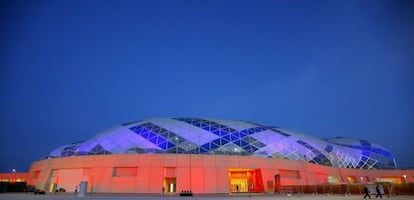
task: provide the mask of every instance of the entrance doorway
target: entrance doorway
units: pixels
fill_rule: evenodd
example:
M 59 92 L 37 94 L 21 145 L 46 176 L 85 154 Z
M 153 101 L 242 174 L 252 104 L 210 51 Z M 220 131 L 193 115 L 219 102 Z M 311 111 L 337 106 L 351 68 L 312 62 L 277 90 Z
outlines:
M 247 185 L 247 179 L 241 178 L 232 178 L 230 181 L 231 187 L 231 191 L 232 193 L 241 192 L 248 192 Z
M 233 193 L 258 192 L 262 192 L 264 191 L 263 187 L 263 183 L 260 169 L 256 169 L 236 168 L 230 168 L 229 170 L 228 168 L 228 173 L 230 188 L 230 192 Z
M 163 193 L 167 195 L 170 194 L 176 194 L 176 177 L 166 177 L 165 179 L 164 177 L 163 186 Z
M 274 178 L 275 178 L 275 182 L 274 191 L 276 192 L 280 192 L 281 183 L 280 174 L 276 174 Z

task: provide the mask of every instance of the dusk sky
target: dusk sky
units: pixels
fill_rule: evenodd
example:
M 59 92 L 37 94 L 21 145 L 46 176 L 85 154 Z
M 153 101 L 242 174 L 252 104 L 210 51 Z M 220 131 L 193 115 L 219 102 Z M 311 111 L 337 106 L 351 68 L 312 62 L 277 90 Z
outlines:
M 158 1 L 47 0 L 5 0 L 0 2 L 0 135 L 0 172 L 27 171 L 32 163 L 63 145 L 87 139 L 104 130 L 126 122 L 153 117 L 197 117 L 215 119 L 238 119 L 276 126 L 321 138 L 340 136 L 362 139 L 381 145 L 393 153 L 399 167 L 414 166 L 413 146 L 414 112 L 414 2 L 389 0 L 287 1 L 172 0 Z

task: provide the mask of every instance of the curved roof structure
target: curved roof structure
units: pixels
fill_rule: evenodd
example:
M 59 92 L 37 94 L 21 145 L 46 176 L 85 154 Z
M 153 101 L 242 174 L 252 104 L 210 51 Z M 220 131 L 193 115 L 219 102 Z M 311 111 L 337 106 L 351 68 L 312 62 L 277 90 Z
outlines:
M 254 156 L 305 161 L 323 165 L 347 168 L 384 169 L 395 168 L 395 159 L 389 151 L 380 146 L 364 140 L 338 137 L 326 139 L 322 139 L 272 126 L 268 126 L 245 121 L 192 118 L 152 118 L 144 120 L 127 123 L 102 132 L 87 140 L 63 146 L 50 153 L 46 158 L 54 158 L 72 156 L 112 154 L 162 153 L 189 154 L 209 154 Z

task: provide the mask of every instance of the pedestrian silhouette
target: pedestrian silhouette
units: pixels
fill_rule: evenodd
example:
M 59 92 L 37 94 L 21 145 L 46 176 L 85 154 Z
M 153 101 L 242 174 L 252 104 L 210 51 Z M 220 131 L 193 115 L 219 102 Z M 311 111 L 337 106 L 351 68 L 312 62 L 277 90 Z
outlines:
M 377 184 L 376 189 L 377 195 L 376 193 L 376 198 L 378 198 L 378 195 L 382 200 L 382 196 L 379 184 Z
M 369 197 L 370 200 L 371 198 L 370 192 L 367 186 L 364 187 L 364 192 L 365 194 L 363 198 L 366 199 L 364 198 Z

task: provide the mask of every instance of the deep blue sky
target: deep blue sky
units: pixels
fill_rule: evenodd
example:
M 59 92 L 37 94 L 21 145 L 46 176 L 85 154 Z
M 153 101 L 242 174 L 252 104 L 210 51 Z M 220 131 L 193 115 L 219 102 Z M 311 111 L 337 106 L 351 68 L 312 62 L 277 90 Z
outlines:
M 277 126 L 309 134 L 319 138 L 343 136 L 365 139 L 383 146 L 394 153 L 399 167 L 414 166 L 412 135 L 414 128 L 414 7 L 412 1 L 353 0 L 325 1 L 168 1 L 116 1 L 86 0 L 23 1 L 7 0 L 0 4 L 0 119 L 1 125 L 0 172 L 7 172 L 14 168 L 18 171 L 27 171 L 31 163 L 62 145 L 89 138 L 101 131 L 125 122 L 154 117 L 199 117 L 223 119 L 239 119 Z

